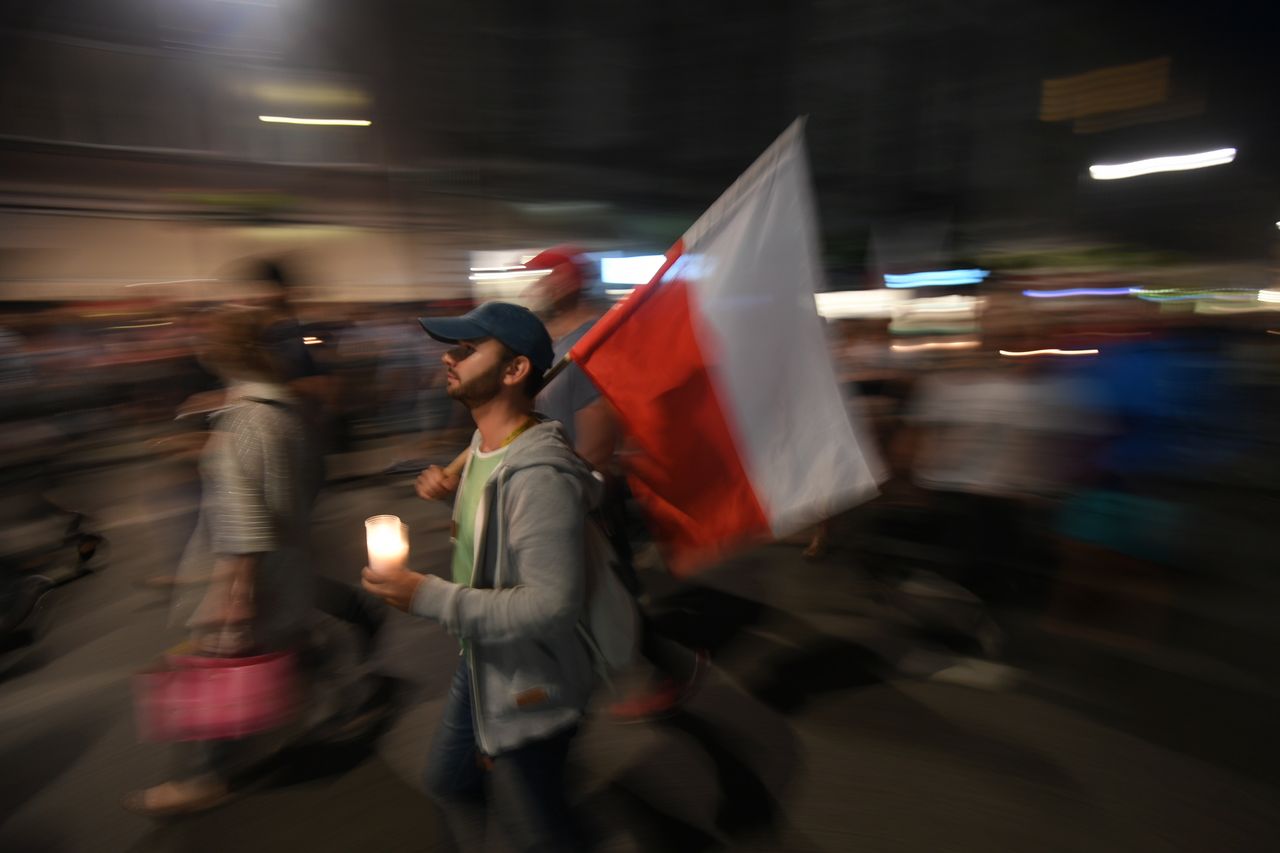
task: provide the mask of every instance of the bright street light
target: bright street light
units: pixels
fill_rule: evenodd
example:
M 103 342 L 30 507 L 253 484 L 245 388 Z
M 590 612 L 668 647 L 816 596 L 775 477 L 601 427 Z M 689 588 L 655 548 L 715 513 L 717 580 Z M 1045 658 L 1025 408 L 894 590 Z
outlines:
M 1089 170 L 1091 177 L 1097 180 L 1115 180 L 1162 172 L 1190 170 L 1228 164 L 1236 158 L 1236 148 L 1225 148 L 1199 153 L 1146 159 L 1127 163 L 1104 165 L 1092 165 Z
M 260 115 L 258 120 L 268 123 L 320 126 L 343 126 L 366 127 L 371 125 L 371 120 L 355 119 L 326 119 Z

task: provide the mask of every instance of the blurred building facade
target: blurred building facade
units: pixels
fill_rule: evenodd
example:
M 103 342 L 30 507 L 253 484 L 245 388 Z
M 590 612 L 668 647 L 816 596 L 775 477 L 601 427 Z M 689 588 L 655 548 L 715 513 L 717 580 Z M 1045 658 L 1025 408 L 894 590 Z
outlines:
M 54 0 L 6 5 L 1 22 L 0 201 L 12 235 L 31 231 L 12 217 L 63 215 L 94 229 L 87 243 L 120 241 L 104 217 L 257 227 L 348 226 L 394 232 L 394 251 L 373 239 L 354 273 L 334 272 L 333 287 L 360 286 L 362 278 L 435 291 L 462 274 L 469 250 L 546 243 L 568 234 L 601 245 L 661 250 L 795 115 L 809 115 L 809 136 L 831 268 L 855 272 L 876 262 L 873 246 L 912 244 L 877 260 L 910 264 L 914 256 L 967 256 L 1009 243 L 1107 240 L 1249 260 L 1270 257 L 1275 239 L 1275 120 L 1261 87 L 1272 65 L 1263 14 L 1242 4 L 1100 3 L 911 0 L 907 2 L 588 2 L 486 3 L 302 0 Z M 1091 182 L 1089 163 L 1226 146 L 1241 151 L 1232 167 L 1142 182 Z M 138 237 L 157 249 L 148 267 L 96 273 L 106 278 L 207 276 L 237 250 L 216 245 L 195 251 L 187 230 Z M 4 247 L 6 280 L 22 279 L 42 246 L 16 236 Z M 262 121 L 259 116 L 365 120 L 369 126 L 303 126 Z M 307 241 L 270 237 L 274 250 L 302 251 Z M 54 266 L 48 278 L 91 273 Z M 184 254 L 186 265 L 160 261 Z

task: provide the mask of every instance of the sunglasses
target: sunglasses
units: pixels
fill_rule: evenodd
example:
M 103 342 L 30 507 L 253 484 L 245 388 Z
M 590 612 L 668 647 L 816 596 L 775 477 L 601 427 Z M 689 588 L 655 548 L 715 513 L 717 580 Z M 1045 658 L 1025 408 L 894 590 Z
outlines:
M 447 350 L 446 353 L 450 359 L 456 363 L 463 361 L 478 352 L 477 343 L 483 343 L 483 341 L 473 342 L 463 341 L 459 341 L 455 346 Z

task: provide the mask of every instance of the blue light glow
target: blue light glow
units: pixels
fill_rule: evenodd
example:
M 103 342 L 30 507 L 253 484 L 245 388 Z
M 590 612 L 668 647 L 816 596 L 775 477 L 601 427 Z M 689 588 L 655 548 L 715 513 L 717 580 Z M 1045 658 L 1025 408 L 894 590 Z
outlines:
M 1131 287 L 1114 287 L 1110 288 L 1084 288 L 1053 290 L 1025 290 L 1021 293 L 1025 296 L 1035 298 L 1054 298 L 1092 296 L 1105 296 L 1128 295 L 1138 292 L 1139 288 Z
M 980 269 L 963 269 L 923 272 L 897 275 L 893 274 L 884 274 L 885 285 L 890 288 L 907 288 L 931 286 L 952 286 L 978 284 L 990 275 L 989 271 Z

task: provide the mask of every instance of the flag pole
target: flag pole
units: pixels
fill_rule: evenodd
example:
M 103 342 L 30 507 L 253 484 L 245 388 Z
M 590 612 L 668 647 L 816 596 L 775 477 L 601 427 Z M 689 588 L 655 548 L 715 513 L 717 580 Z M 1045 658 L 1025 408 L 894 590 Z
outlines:
M 566 352 L 544 375 L 542 381 L 542 388 L 545 388 L 569 366 L 573 361 L 571 352 Z

